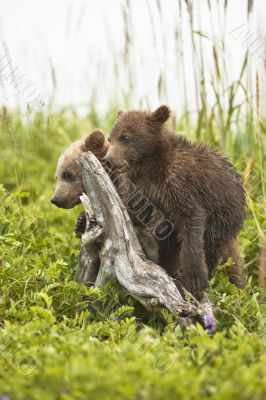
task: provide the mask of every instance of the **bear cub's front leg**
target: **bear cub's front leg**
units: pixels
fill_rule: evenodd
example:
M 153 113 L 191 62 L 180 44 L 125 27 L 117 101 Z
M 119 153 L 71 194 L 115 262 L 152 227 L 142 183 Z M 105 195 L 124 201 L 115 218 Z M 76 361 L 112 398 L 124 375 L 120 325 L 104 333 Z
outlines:
M 181 234 L 182 239 L 180 251 L 180 264 L 181 280 L 185 288 L 190 292 L 197 297 L 200 297 L 203 292 L 208 286 L 208 268 L 206 264 L 203 238 L 205 226 L 205 219 L 203 214 L 200 211 L 189 218 L 183 221 L 183 228 Z

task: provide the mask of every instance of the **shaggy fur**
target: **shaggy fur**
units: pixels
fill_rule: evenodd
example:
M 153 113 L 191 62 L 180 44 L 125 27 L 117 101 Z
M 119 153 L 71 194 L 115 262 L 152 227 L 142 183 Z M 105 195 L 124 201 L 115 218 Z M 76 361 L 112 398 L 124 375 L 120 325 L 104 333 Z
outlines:
M 131 111 L 124 113 L 120 113 L 111 131 L 109 139 L 110 146 L 105 159 L 114 164 L 117 168 L 123 168 L 121 179 L 127 182 L 132 182 L 173 225 L 173 230 L 168 236 L 161 239 L 157 236 L 157 241 L 160 249 L 159 262 L 168 272 L 172 276 L 176 278 L 181 275 L 182 282 L 188 290 L 197 295 L 207 287 L 210 274 L 221 259 L 228 253 L 237 252 L 236 243 L 236 237 L 243 224 L 245 212 L 245 197 L 241 177 L 226 158 L 204 144 L 193 144 L 181 136 L 177 136 L 165 127 L 165 123 L 169 117 L 170 111 L 166 106 L 162 106 L 153 112 Z M 128 201 L 128 184 L 123 184 L 118 190 L 124 202 Z M 147 218 L 147 224 L 151 224 L 153 231 L 156 223 L 153 218 L 153 211 Z M 243 283 L 243 272 L 237 271 L 242 275 L 235 281 L 240 287 Z

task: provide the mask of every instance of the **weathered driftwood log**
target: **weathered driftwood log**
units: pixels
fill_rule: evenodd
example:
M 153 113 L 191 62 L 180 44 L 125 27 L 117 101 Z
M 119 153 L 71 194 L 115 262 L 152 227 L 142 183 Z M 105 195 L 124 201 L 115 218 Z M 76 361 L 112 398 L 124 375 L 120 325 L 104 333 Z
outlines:
M 199 319 L 205 321 L 205 325 L 212 325 L 213 321 L 212 307 L 206 295 L 204 301 L 199 304 L 191 295 L 190 302 L 184 300 L 171 277 L 159 266 L 146 258 L 144 254 L 127 211 L 108 175 L 100 163 L 92 153 L 89 152 L 79 158 L 78 162 L 81 167 L 85 186 L 89 199 L 84 193 L 81 199 L 87 214 L 87 223 L 86 230 L 82 237 L 82 246 L 76 278 L 79 282 L 87 284 L 94 284 L 99 287 L 103 286 L 110 280 L 116 284 L 123 292 L 131 295 L 151 311 L 156 310 L 160 305 L 164 306 L 174 314 L 178 316 L 185 316 Z

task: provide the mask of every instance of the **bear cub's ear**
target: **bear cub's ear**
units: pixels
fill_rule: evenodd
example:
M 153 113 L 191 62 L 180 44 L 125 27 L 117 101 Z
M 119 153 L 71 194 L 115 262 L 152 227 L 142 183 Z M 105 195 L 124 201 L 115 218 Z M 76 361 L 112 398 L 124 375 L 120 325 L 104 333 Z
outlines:
M 162 105 L 150 114 L 150 119 L 155 123 L 161 124 L 165 123 L 168 119 L 170 115 L 171 112 L 169 108 L 165 105 Z
M 102 149 L 101 148 L 104 146 L 105 141 L 105 137 L 103 133 L 99 130 L 96 130 L 93 132 L 88 136 L 84 139 L 84 142 L 82 147 L 83 151 L 87 151 L 92 150 L 90 151 Z
M 123 112 L 125 111 L 120 110 L 117 112 L 117 118 L 118 118 L 125 113 Z

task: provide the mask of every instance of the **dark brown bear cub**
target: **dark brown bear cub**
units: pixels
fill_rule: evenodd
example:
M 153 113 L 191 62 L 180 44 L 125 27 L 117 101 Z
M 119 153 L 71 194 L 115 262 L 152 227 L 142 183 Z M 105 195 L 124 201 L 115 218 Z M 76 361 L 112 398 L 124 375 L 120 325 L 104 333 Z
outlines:
M 245 197 L 241 177 L 226 158 L 204 144 L 194 144 L 168 130 L 165 126 L 170 114 L 168 107 L 162 106 L 153 112 L 132 111 L 124 113 L 120 112 L 109 137 L 110 146 L 105 159 L 112 162 L 117 167 L 123 167 L 122 175 L 127 182 L 132 182 L 173 225 L 173 229 L 169 237 L 158 240 L 160 251 L 160 264 L 174 277 L 181 276 L 181 281 L 188 290 L 194 294 L 200 294 L 207 286 L 211 272 L 229 248 L 235 245 L 237 235 L 243 224 L 245 212 Z M 123 190 L 119 191 L 124 203 L 126 195 L 124 188 L 128 185 L 123 185 Z

